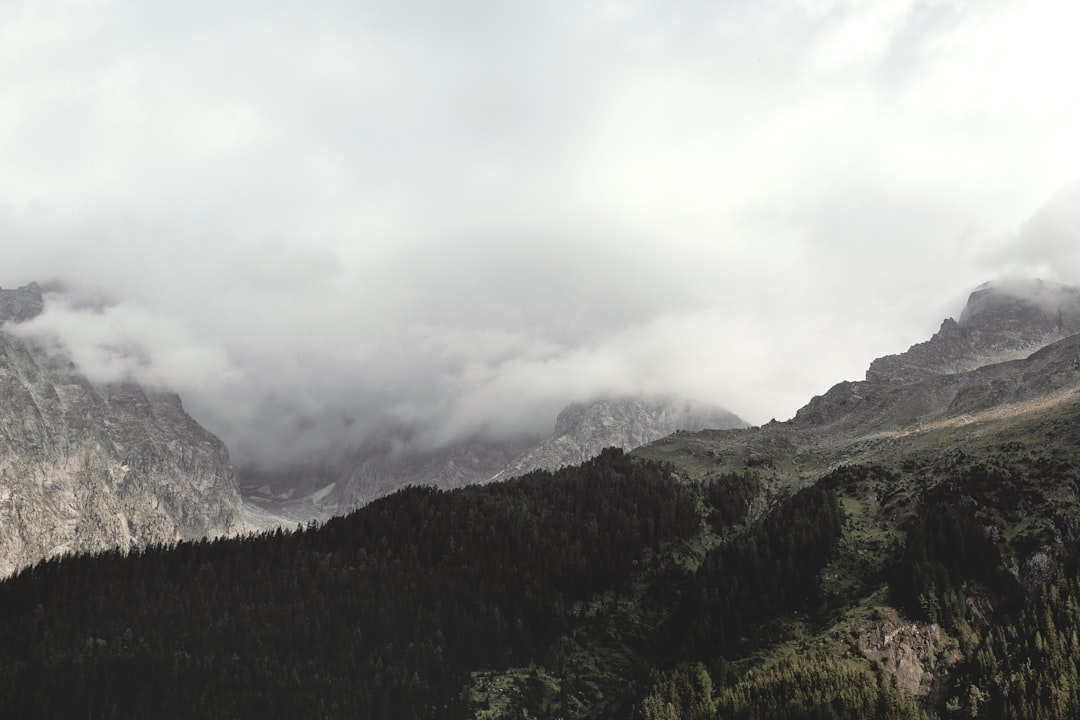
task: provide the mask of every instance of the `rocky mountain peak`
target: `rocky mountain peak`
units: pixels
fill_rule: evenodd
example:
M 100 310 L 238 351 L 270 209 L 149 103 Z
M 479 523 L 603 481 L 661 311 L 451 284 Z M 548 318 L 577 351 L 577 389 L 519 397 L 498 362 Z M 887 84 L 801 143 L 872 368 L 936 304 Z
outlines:
M 1040 280 L 1009 280 L 982 284 L 971 293 L 958 323 L 969 330 L 991 331 L 1000 333 L 1027 334 L 1058 332 L 1065 336 L 1080 331 L 1080 289 L 1067 285 Z
M 914 345 L 904 353 L 882 357 L 872 363 L 865 376 L 868 382 L 909 382 L 933 374 L 950 375 L 1001 362 L 1024 358 L 1043 347 L 1080 331 L 1080 288 L 1039 280 L 1009 280 L 982 284 L 972 292 L 959 320 L 946 319 L 937 333 L 928 341 Z
M 944 417 L 983 411 L 1007 401 L 1028 400 L 1074 387 L 1077 376 L 1076 348 L 1080 345 L 1080 288 L 1040 281 L 983 284 L 972 293 L 959 320 L 948 318 L 928 341 L 914 345 L 905 353 L 878 358 L 871 364 L 864 382 L 840 382 L 823 395 L 816 397 L 796 413 L 795 422 L 816 425 L 843 426 L 854 431 L 888 431 L 919 426 Z
M 675 429 L 693 431 L 708 428 L 726 429 L 745 426 L 744 422 L 732 413 L 718 407 L 699 403 L 693 403 L 685 399 L 663 396 L 643 396 L 627 395 L 599 398 L 589 401 L 572 403 L 563 409 L 556 418 L 554 437 L 586 434 L 601 428 L 621 428 L 633 442 L 636 433 L 651 434 L 650 428 L 658 424 L 672 427 L 672 433 Z
M 34 318 L 43 311 L 44 303 L 42 289 L 37 283 L 32 283 L 16 289 L 6 289 L 0 288 L 0 324 L 8 322 L 20 323 Z
M 148 389 L 133 383 L 95 384 L 81 374 L 62 349 L 8 332 L 0 324 L 0 484 L 0 578 L 44 558 L 66 552 L 95 551 L 229 533 L 241 529 L 241 501 L 225 444 L 188 417 L 176 394 Z M 0 290 L 0 322 L 24 323 L 43 311 L 42 288 L 33 284 L 14 290 Z
M 580 463 L 598 455 L 604 448 L 613 446 L 625 449 L 633 449 L 680 430 L 727 429 L 747 427 L 747 423 L 733 413 L 718 407 L 669 396 L 648 396 L 629 395 L 597 398 L 590 401 L 570 404 L 557 417 L 553 436 L 517 457 L 498 477 L 511 477 L 539 469 L 552 470 Z

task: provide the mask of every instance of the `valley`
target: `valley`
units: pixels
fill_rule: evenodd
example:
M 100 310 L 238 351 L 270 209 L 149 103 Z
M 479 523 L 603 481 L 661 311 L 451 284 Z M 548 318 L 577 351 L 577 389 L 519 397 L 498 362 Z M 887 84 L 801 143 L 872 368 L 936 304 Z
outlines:
M 93 717 L 183 717 L 193 709 L 175 700 L 201 687 L 196 711 L 200 716 L 494 718 L 990 718 L 1069 717 L 1080 710 L 1080 671 L 1073 648 L 1080 621 L 1080 335 L 1070 334 L 1076 291 L 1037 285 L 1038 294 L 980 288 L 959 325 L 886 362 L 875 361 L 864 381 L 843 382 L 807 403 L 792 420 L 748 428 L 677 430 L 628 453 L 611 447 L 584 462 L 443 488 L 412 486 L 374 498 L 349 514 L 303 522 L 301 512 L 329 509 L 339 477 L 312 471 L 313 492 L 289 494 L 285 475 L 245 490 L 298 503 L 295 532 L 276 530 L 207 542 L 167 538 L 123 551 L 44 560 L 0 583 L 0 609 L 19 621 L 0 630 L 0 700 L 21 715 L 63 716 L 90 706 Z M 554 443 L 570 417 L 618 417 L 609 400 L 561 416 Z M 415 467 L 450 468 L 453 450 L 421 460 Z M 1033 301 L 1049 324 L 1031 321 Z

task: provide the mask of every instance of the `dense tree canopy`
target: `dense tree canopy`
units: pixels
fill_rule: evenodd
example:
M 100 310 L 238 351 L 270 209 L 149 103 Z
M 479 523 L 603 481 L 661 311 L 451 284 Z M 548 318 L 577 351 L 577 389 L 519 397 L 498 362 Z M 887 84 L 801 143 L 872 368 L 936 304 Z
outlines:
M 663 467 L 610 450 L 581 467 L 451 492 L 413 487 L 383 499 L 354 514 L 299 532 L 165 547 L 44 562 L 0 586 L 0 662 L 0 703 L 10 717 L 332 717 L 441 718 L 462 715 L 459 693 L 471 669 L 529 661 L 557 636 L 573 603 L 628 582 L 631 570 L 662 542 L 695 534 L 700 526 L 694 490 L 673 480 Z
M 610 450 L 580 467 L 452 491 L 411 487 L 324 525 L 262 535 L 49 560 L 0 583 L 0 711 L 4 717 L 173 718 L 413 718 L 518 717 L 670 720 L 805 718 L 1051 718 L 1080 716 L 1080 577 L 1067 561 L 1070 545 L 1059 543 L 1063 572 L 1039 593 L 1026 594 L 1006 568 L 1010 553 L 1040 552 L 1071 526 L 1046 498 L 1062 486 L 1060 463 L 957 462 L 920 484 L 882 467 L 843 467 L 796 493 L 777 489 L 753 471 L 683 481 L 666 466 Z M 960 638 L 964 655 L 933 702 L 921 708 L 842 636 L 832 636 L 832 654 L 820 642 L 797 644 L 797 633 L 820 638 L 840 616 L 867 601 L 868 588 L 914 619 L 942 624 Z M 823 576 L 875 567 L 864 579 L 823 591 Z M 885 547 L 888 562 L 843 563 Z M 1023 519 L 1015 531 L 1003 531 L 1013 516 Z

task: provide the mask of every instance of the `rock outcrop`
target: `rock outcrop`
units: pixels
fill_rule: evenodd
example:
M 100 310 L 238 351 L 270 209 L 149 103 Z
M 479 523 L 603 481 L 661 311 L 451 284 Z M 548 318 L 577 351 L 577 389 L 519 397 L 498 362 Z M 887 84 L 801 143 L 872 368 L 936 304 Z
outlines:
M 11 332 L 9 323 L 22 323 L 42 312 L 43 300 L 39 286 L 31 285 L 15 290 L 0 290 L 0 576 L 5 576 L 40 559 L 65 552 L 94 551 L 229 533 L 240 529 L 241 501 L 225 445 L 188 416 L 176 394 L 143 388 L 133 383 L 95 384 L 80 374 L 61 348 Z
M 929 374 L 954 374 L 1001 362 L 1024 358 L 1043 347 L 1080 331 L 1080 289 L 1065 285 L 1036 280 L 986 283 L 972 293 L 958 321 L 948 317 L 929 341 L 914 345 L 904 353 L 882 357 L 872 363 L 866 374 L 868 382 L 907 382 L 924 378 Z
M 986 284 L 973 292 L 959 320 L 945 319 L 940 330 L 928 341 L 913 346 L 907 352 L 878 359 L 872 363 L 863 382 L 841 382 L 797 411 L 796 424 L 835 425 L 863 432 L 913 428 L 941 418 L 976 412 L 995 406 L 1051 394 L 1076 385 L 1080 366 L 1080 289 L 1035 281 L 1028 283 Z
M 679 431 L 696 431 L 706 429 L 731 429 L 747 427 L 747 423 L 725 409 L 671 397 L 621 396 L 571 404 L 558 415 L 553 435 L 516 458 L 498 476 L 511 477 L 539 469 L 553 471 L 565 466 L 579 464 L 597 456 L 605 447 L 618 447 L 628 451 Z
M 924 700 L 941 691 L 949 668 L 961 658 L 957 641 L 951 637 L 937 624 L 916 623 L 902 618 L 893 610 L 881 611 L 878 620 L 868 621 L 855 629 L 859 651 L 880 670 L 895 681 L 898 687 L 917 699 Z

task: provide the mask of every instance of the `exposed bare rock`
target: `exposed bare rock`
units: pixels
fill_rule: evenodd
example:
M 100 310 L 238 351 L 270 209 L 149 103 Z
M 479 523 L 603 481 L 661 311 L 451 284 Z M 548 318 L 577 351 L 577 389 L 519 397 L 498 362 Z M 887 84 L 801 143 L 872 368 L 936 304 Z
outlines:
M 916 363 L 916 354 L 892 356 L 920 369 L 909 376 L 898 373 L 863 381 L 844 381 L 812 399 L 790 420 L 748 429 L 687 433 L 658 440 L 635 451 L 640 456 L 681 464 L 692 477 L 766 467 L 777 488 L 791 488 L 811 483 L 838 465 L 905 456 L 909 450 L 930 443 L 968 442 L 984 433 L 1002 432 L 1011 424 L 1080 401 L 1080 320 L 1073 316 L 1080 290 L 1046 283 L 1029 283 L 1030 293 L 1020 299 L 985 286 L 975 293 L 962 322 L 979 325 L 981 348 L 1018 348 L 1014 340 L 1024 334 L 1022 319 L 1032 310 L 1032 297 L 1039 298 L 1036 327 L 1039 347 L 1020 359 L 1002 360 L 1002 353 L 988 352 L 992 362 L 972 369 L 949 371 L 927 369 L 928 355 Z M 1051 339 L 1059 328 L 1064 338 Z M 941 345 L 941 338 L 923 345 Z
M 176 394 L 145 389 L 133 383 L 95 385 L 80 374 L 61 349 L 17 337 L 5 329 L 0 334 L 0 577 L 45 557 L 69 551 L 91 551 L 226 533 L 239 529 L 240 498 L 224 444 L 189 417 Z M 13 291 L 0 290 L 0 322 L 23 322 L 42 310 L 41 289 L 33 285 Z
M 32 283 L 26 286 L 12 290 L 0 289 L 0 324 L 8 322 L 19 323 L 32 319 L 43 311 L 44 301 L 41 288 L 37 283 Z
M 973 292 L 959 322 L 948 319 L 930 340 L 916 345 L 903 354 L 884 357 L 872 362 L 865 382 L 840 382 L 823 395 L 816 397 L 796 413 L 796 424 L 857 428 L 864 432 L 913 428 L 944 417 L 971 413 L 1072 388 L 1080 381 L 1080 289 L 1035 281 L 983 286 Z
M 1027 587 L 1038 587 L 1053 580 L 1059 568 L 1059 564 L 1055 557 L 1051 547 L 1043 547 L 1033 553 L 1025 559 L 1020 568 L 1018 578 Z
M 744 420 L 724 409 L 671 397 L 621 396 L 571 404 L 558 415 L 553 436 L 518 457 L 498 476 L 511 477 L 539 469 L 554 471 L 565 466 L 579 464 L 597 456 L 606 446 L 631 450 L 681 430 L 730 429 L 748 427 Z
M 1036 280 L 986 283 L 971 294 L 959 320 L 946 319 L 937 333 L 928 341 L 914 345 L 904 353 L 882 357 L 872 363 L 866 374 L 866 380 L 874 382 L 906 382 L 924 378 L 928 374 L 951 374 L 968 371 L 991 364 L 1027 357 L 1042 347 L 1080 331 L 1080 289 L 1065 285 Z
M 940 689 L 949 667 L 961 658 L 958 643 L 937 624 L 920 624 L 901 618 L 894 610 L 880 611 L 877 619 L 868 621 L 856 628 L 858 646 L 861 653 L 885 673 L 895 679 L 898 687 L 919 699 L 926 699 Z

